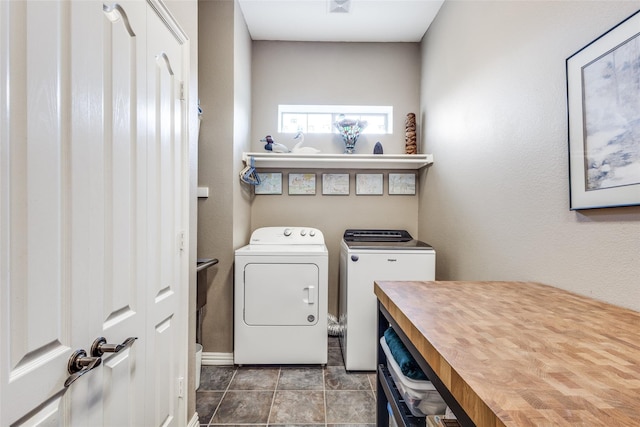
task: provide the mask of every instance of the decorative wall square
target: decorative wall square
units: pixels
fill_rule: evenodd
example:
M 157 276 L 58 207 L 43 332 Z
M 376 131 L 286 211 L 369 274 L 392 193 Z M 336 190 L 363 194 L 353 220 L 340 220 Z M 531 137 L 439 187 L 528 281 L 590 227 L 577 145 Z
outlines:
M 345 173 L 343 174 L 322 174 L 322 195 L 349 195 L 350 191 L 349 174 Z
M 259 185 L 255 186 L 255 194 L 282 194 L 282 173 L 258 173 L 261 181 Z
M 390 195 L 416 195 L 416 175 L 411 173 L 389 173 L 388 180 L 389 187 L 388 191 Z
M 316 195 L 316 175 L 311 173 L 302 174 L 298 173 L 290 173 L 288 176 L 289 181 L 288 190 L 289 195 Z
M 356 195 L 383 195 L 383 174 L 356 174 Z

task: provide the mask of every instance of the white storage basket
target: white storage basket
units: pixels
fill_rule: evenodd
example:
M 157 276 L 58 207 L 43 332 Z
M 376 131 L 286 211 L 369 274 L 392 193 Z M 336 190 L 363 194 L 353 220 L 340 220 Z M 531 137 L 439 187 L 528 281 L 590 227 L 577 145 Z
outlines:
M 430 381 L 422 380 L 414 380 L 403 375 L 399 366 L 395 360 L 383 336 L 379 341 L 387 358 L 387 364 L 392 377 L 397 387 L 410 410 L 413 415 L 419 417 L 430 415 L 444 414 L 446 408 L 446 404 L 438 392 Z

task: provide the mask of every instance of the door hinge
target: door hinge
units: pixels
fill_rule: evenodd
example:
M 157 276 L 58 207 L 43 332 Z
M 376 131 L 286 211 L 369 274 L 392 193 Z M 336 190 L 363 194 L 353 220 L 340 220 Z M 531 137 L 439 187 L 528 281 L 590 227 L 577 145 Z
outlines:
M 177 380 L 177 389 L 178 393 L 177 393 L 179 398 L 183 398 L 184 396 L 184 381 L 183 377 L 179 377 Z
M 180 91 L 179 98 L 181 100 L 185 100 L 184 82 L 180 82 L 180 86 L 179 91 Z
M 179 233 L 178 238 L 178 246 L 180 251 L 183 252 L 185 249 L 186 245 L 185 232 L 183 231 Z

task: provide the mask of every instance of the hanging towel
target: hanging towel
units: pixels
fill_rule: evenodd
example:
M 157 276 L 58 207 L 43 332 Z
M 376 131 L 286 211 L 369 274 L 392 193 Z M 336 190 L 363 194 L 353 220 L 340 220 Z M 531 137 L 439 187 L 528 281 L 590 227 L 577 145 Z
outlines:
M 428 380 L 428 378 L 421 369 L 411 354 L 405 346 L 395 331 L 390 326 L 384 333 L 384 337 L 393 357 L 399 366 L 403 375 L 414 380 Z

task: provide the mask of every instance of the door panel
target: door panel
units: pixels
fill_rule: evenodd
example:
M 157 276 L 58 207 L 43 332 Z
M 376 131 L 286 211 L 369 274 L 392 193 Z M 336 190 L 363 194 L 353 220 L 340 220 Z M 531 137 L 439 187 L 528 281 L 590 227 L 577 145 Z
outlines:
M 162 10 L 152 8 L 148 14 L 147 81 L 148 122 L 153 125 L 148 127 L 147 180 L 148 214 L 146 228 L 148 235 L 148 288 L 146 303 L 149 310 L 147 336 L 149 340 L 147 348 L 152 349 L 147 356 L 147 366 L 154 366 L 156 375 L 149 376 L 146 383 L 147 404 L 153 409 L 153 419 L 146 425 L 161 426 L 178 425 L 179 396 L 184 385 L 184 371 L 180 369 L 182 349 L 177 345 L 186 327 L 177 315 L 180 305 L 180 286 L 184 263 L 189 260 L 184 251 L 185 226 L 186 217 L 183 210 L 186 202 L 185 169 L 186 140 L 183 125 L 185 114 L 182 96 L 182 58 L 185 40 L 176 36 L 161 18 Z
M 66 364 L 73 344 L 70 328 L 72 318 L 68 303 L 71 288 L 69 266 L 62 261 L 70 250 L 69 230 L 70 212 L 68 181 L 69 154 L 65 123 L 70 113 L 68 99 L 68 49 L 65 43 L 69 18 L 69 5 L 49 2 L 0 2 L 0 20 L 2 51 L 1 81 L 10 83 L 2 88 L 0 157 L 2 163 L 0 210 L 1 295 L 0 340 L 2 348 L 0 375 L 2 394 L 9 396 L 30 396 L 10 403 L 4 398 L 0 410 L 0 425 L 8 425 L 24 416 L 23 421 L 37 419 L 44 423 L 65 421 L 65 416 L 55 408 L 67 397 L 60 395 L 66 375 Z M 32 35 L 34 27 L 41 30 Z M 35 401 L 42 405 L 38 410 Z
M 252 263 L 245 266 L 244 275 L 244 320 L 246 324 L 254 326 L 267 325 L 291 326 L 295 325 L 306 326 L 312 326 L 317 323 L 318 315 L 318 295 L 319 273 L 318 266 L 314 264 L 270 264 Z M 308 319 L 311 314 L 316 319 L 310 323 Z
M 111 344 L 122 344 L 129 336 L 142 338 L 130 347 L 115 354 L 106 353 L 103 357 L 103 378 L 102 387 L 104 411 L 103 425 L 118 426 L 133 426 L 144 422 L 144 371 L 138 368 L 144 357 L 144 329 L 146 313 L 144 303 L 145 278 L 140 264 L 144 262 L 144 246 L 136 230 L 144 224 L 144 191 L 146 184 L 144 147 L 145 143 L 144 94 L 145 63 L 141 53 L 145 51 L 146 35 L 146 8 L 143 2 L 125 1 L 106 5 L 104 9 L 103 32 L 104 54 L 104 109 L 105 115 L 103 193 L 104 219 L 104 232 L 102 243 L 104 254 L 101 270 L 104 279 L 102 304 L 97 311 L 100 315 L 100 326 L 94 329 Z
M 144 329 L 146 312 L 144 302 L 146 260 L 144 256 L 144 227 L 146 214 L 144 192 L 146 185 L 146 138 L 145 97 L 145 66 L 144 55 L 146 40 L 146 8 L 143 1 L 120 1 L 103 7 L 103 64 L 104 74 L 102 84 L 104 90 L 103 109 L 102 164 L 100 180 L 103 193 L 97 202 L 102 210 L 102 224 L 96 224 L 104 232 L 93 241 L 104 254 L 97 265 L 101 296 L 96 311 L 99 315 L 99 323 L 93 327 L 91 341 L 101 335 L 109 344 L 121 344 L 129 337 L 141 338 L 130 347 L 117 353 L 104 353 L 102 375 L 103 415 L 100 425 L 113 426 L 134 426 L 144 424 L 144 370 L 140 369 L 145 353 Z
M 151 380 L 154 387 L 154 392 L 149 393 L 153 399 L 150 403 L 153 409 L 153 418 L 151 426 L 166 426 L 177 425 L 176 414 L 176 403 L 174 399 L 175 393 L 175 384 L 172 380 L 176 377 L 173 365 L 175 363 L 174 356 L 175 352 L 171 351 L 173 339 L 173 334 L 176 328 L 173 316 L 161 321 L 156 325 L 153 338 L 154 346 L 154 354 L 158 355 L 154 364 L 154 378 Z
M 104 5 L 100 0 L 78 1 L 0 1 L 0 76 L 4 83 L 0 91 L 0 425 L 105 426 L 178 425 L 179 402 L 177 378 L 185 373 L 184 346 L 179 345 L 186 329 L 186 310 L 180 310 L 181 283 L 186 283 L 185 255 L 178 237 L 184 234 L 187 177 L 183 122 L 186 116 L 181 98 L 184 37 L 160 2 L 129 0 Z M 101 364 L 65 389 L 68 357 L 78 348 L 90 353 L 93 340 L 103 335 L 109 344 L 121 344 L 128 336 L 140 339 L 118 353 L 104 353 Z
M 61 421 L 65 418 L 60 410 L 62 406 L 61 399 L 62 394 L 58 394 L 47 400 L 38 408 L 27 415 L 23 418 L 11 426 L 14 427 L 31 426 L 46 427 L 57 427 L 65 424 Z
M 134 378 L 138 376 L 142 377 L 141 373 L 136 372 L 134 362 L 135 356 L 129 353 L 138 350 L 135 346 L 110 357 L 103 362 L 104 416 L 101 425 L 106 426 L 132 426 L 141 425 L 135 418 L 136 413 L 142 413 L 141 408 L 137 407 L 143 404 L 142 399 L 133 393 L 137 390 L 131 385 L 141 380 Z
M 104 257 L 103 326 L 105 330 L 122 322 L 140 310 L 139 299 L 135 289 L 138 256 L 135 232 L 140 201 L 137 198 L 137 170 L 145 164 L 138 160 L 138 145 L 144 145 L 144 133 L 140 137 L 136 108 L 139 101 L 137 83 L 140 77 L 136 52 L 140 49 L 137 45 L 142 28 L 137 28 L 145 23 L 133 13 L 133 6 L 129 7 L 119 5 L 105 13 L 105 36 L 104 121 L 105 125 L 104 144 L 104 184 L 105 226 Z

